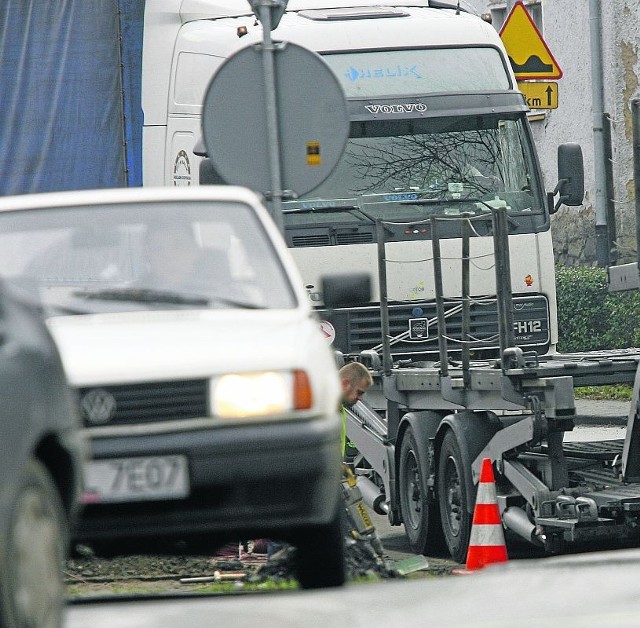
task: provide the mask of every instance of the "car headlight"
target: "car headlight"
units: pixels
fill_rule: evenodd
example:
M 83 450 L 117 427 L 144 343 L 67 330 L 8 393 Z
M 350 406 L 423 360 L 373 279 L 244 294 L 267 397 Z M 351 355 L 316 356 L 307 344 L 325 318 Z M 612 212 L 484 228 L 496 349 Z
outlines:
M 222 418 L 248 418 L 281 414 L 295 410 L 310 409 L 313 403 L 311 386 L 306 372 L 299 370 L 285 372 L 273 371 L 250 373 L 235 373 L 222 375 L 211 380 L 211 399 L 213 415 Z

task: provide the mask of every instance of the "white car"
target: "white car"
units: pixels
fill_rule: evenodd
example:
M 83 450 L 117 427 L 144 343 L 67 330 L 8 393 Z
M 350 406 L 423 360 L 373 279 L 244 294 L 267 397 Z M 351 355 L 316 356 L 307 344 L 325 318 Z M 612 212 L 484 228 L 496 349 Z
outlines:
M 123 548 L 130 542 L 139 552 L 147 539 L 201 538 L 213 547 L 231 539 L 265 537 L 288 541 L 298 547 L 298 577 L 303 587 L 338 585 L 345 580 L 339 502 L 340 452 L 339 382 L 334 354 L 311 308 L 301 280 L 277 228 L 256 195 L 241 187 L 137 188 L 40 194 L 2 198 L 0 205 L 0 268 L 6 279 L 31 288 L 42 302 L 51 332 L 59 348 L 68 380 L 76 393 L 93 459 L 85 467 L 84 511 L 74 532 L 75 542 Z

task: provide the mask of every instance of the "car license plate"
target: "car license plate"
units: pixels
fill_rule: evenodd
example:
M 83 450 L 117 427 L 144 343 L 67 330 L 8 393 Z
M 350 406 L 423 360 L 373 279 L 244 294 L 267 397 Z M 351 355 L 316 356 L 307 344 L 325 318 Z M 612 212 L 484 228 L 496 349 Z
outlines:
M 189 482 L 187 460 L 186 456 L 175 455 L 173 456 L 141 457 L 98 460 L 91 461 L 84 466 L 85 489 L 83 497 L 83 503 L 125 502 L 154 500 L 177 499 L 189 496 Z

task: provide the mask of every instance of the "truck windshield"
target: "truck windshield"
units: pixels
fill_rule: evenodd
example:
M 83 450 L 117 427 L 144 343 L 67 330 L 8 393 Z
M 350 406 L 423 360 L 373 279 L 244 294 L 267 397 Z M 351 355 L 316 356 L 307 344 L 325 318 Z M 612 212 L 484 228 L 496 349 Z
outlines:
M 542 192 L 524 114 L 511 114 L 419 119 L 370 120 L 351 123 L 350 136 L 345 152 L 330 177 L 311 193 L 285 204 L 285 223 L 289 228 L 336 221 L 338 212 L 340 223 L 362 223 L 364 214 L 374 218 L 397 221 L 414 221 L 434 216 L 489 213 L 491 206 L 505 206 L 514 223 L 528 230 L 539 228 L 546 222 Z M 359 207 L 363 212 L 353 211 Z

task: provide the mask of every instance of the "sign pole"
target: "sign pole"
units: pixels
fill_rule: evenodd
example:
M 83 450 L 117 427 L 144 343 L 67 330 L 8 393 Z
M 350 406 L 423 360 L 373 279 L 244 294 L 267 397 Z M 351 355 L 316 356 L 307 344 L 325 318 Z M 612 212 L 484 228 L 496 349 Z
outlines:
M 278 124 L 275 71 L 273 56 L 277 49 L 271 37 L 271 32 L 277 25 L 272 25 L 272 18 L 271 8 L 275 5 L 284 9 L 286 6 L 286 2 L 275 0 L 253 0 L 252 7 L 257 10 L 257 16 L 263 27 L 262 55 L 265 90 L 266 117 L 271 188 L 268 199 L 270 212 L 274 221 L 281 233 L 285 233 L 282 212 L 282 183 L 280 145 L 280 138 Z
M 284 231 L 283 201 L 287 198 L 297 198 L 313 190 L 331 174 L 343 155 L 348 138 L 350 121 L 346 98 L 339 79 L 319 54 L 292 42 L 272 41 L 270 35 L 284 15 L 284 2 L 276 0 L 250 0 L 253 12 L 263 23 L 264 44 L 255 41 L 235 52 L 218 67 L 210 81 L 203 100 L 202 130 L 208 156 L 217 172 L 227 184 L 245 186 L 264 196 L 269 214 L 280 233 Z

